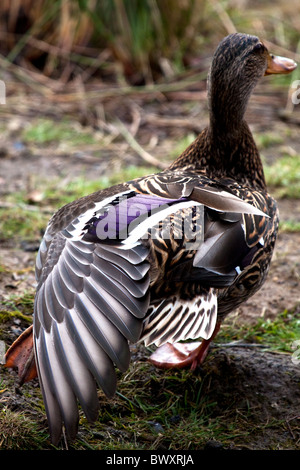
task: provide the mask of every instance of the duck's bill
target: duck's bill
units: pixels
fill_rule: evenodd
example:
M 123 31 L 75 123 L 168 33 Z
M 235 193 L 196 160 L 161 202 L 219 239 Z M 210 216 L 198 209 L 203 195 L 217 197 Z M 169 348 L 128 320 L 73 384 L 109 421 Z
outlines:
M 268 65 L 266 70 L 265 75 L 274 74 L 287 74 L 293 71 L 297 67 L 297 63 L 293 60 L 288 58 L 277 56 L 270 54 L 268 60 Z

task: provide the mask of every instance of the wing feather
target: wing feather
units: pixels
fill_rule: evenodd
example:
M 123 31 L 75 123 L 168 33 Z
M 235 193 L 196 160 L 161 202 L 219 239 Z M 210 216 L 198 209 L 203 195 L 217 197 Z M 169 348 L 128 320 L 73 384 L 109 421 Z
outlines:
M 119 266 L 121 264 L 124 272 L 133 280 L 138 281 L 144 278 L 147 273 L 149 269 L 149 264 L 144 263 L 136 265 L 128 261 L 123 257 L 110 251 L 107 249 L 103 249 L 102 247 L 98 247 L 97 253 L 99 258 L 102 260 L 108 261 L 111 265 Z
M 60 435 L 63 422 L 70 439 L 76 436 L 78 421 L 77 401 L 78 399 L 88 419 L 94 421 L 98 409 L 96 387 L 96 381 L 108 396 L 112 396 L 116 388 L 116 366 L 123 372 L 128 368 L 130 357 L 129 341 L 138 341 L 142 327 L 142 319 L 146 315 L 149 304 L 149 264 L 147 260 L 148 250 L 143 246 L 137 246 L 132 250 L 110 246 L 100 246 L 79 240 L 67 239 L 61 232 L 51 238 L 47 237 L 48 254 L 42 253 L 37 263 L 45 263 L 38 267 L 39 282 L 35 303 L 34 325 L 36 362 L 53 442 L 57 442 Z M 100 254 L 109 253 L 110 248 L 114 256 L 114 261 L 118 260 L 118 264 L 112 263 L 108 256 L 103 261 Z M 136 281 L 129 276 L 132 271 Z
M 177 296 L 162 300 L 145 319 L 143 327 L 143 331 L 140 340 L 145 342 L 146 345 L 154 344 L 159 347 L 167 342 L 172 343 L 201 337 L 205 339 L 209 339 L 213 332 L 216 324 L 217 314 L 217 294 L 212 288 L 209 292 L 205 292 L 191 300 L 184 300 Z
M 36 352 L 39 359 L 37 365 L 47 413 L 49 422 L 50 431 L 54 442 L 56 442 L 60 436 L 62 427 L 62 419 L 64 422 L 68 436 L 73 440 L 76 436 L 78 424 L 78 410 L 77 401 L 66 374 L 61 365 L 54 345 L 52 336 L 41 330 L 39 339 L 36 343 Z
M 95 265 L 91 265 L 91 274 L 90 278 L 99 286 L 108 293 L 115 298 L 117 298 L 120 303 L 126 306 L 126 307 L 134 316 L 139 317 L 144 317 L 144 310 L 142 307 L 146 304 L 148 304 L 148 300 L 140 299 L 132 296 L 124 286 L 117 281 L 112 279 L 107 275 L 98 270 Z
M 53 323 L 53 339 L 56 350 L 57 357 L 58 357 L 62 368 L 72 389 L 80 402 L 86 416 L 89 421 L 94 421 L 97 417 L 99 406 L 99 402 L 96 389 L 94 385 L 94 379 L 79 353 L 77 347 L 71 338 L 68 329 L 64 323 Z
M 86 366 L 90 370 L 98 384 L 107 396 L 111 398 L 114 394 L 116 389 L 116 375 L 114 366 L 112 361 L 104 350 L 100 345 L 92 331 L 89 329 L 87 321 L 83 317 L 82 309 L 78 312 L 76 304 L 74 308 L 66 318 L 66 323 L 70 333 L 73 337 L 79 352 L 85 362 Z
M 129 293 L 136 298 L 143 297 L 146 293 L 148 289 L 149 285 L 148 281 L 145 277 L 140 280 L 134 279 L 124 272 L 122 264 L 122 269 L 116 265 L 111 263 L 109 264 L 99 256 L 95 256 L 94 265 L 99 271 L 108 276 L 119 283 L 120 285 L 125 286 Z
M 74 275 L 79 278 L 81 277 L 85 277 L 90 275 L 90 265 L 81 263 L 71 252 L 71 250 L 67 250 L 64 256 L 65 263 L 67 264 L 74 277 Z
M 93 286 L 88 284 L 89 290 L 87 288 L 85 293 L 78 296 L 76 300 L 76 308 L 82 317 L 86 325 L 97 341 L 120 370 L 127 369 L 130 357 L 128 343 L 127 339 L 121 334 L 119 329 L 114 325 L 113 320 L 120 325 L 120 317 L 116 313 L 112 319 L 108 319 L 108 314 L 114 310 L 110 309 L 106 309 L 107 304 L 101 302 L 99 298 L 96 304 L 91 298 L 96 294 L 93 290 Z M 129 330 L 129 325 L 127 327 Z
M 53 288 L 54 294 L 60 304 L 65 308 L 72 308 L 74 299 L 72 292 L 70 292 L 63 282 L 59 273 L 59 269 L 58 267 L 60 263 L 58 263 L 51 272 L 49 276 L 49 279 L 51 279 L 52 286 Z
M 131 313 L 124 305 L 119 303 L 114 296 L 110 295 L 111 294 L 103 289 L 100 294 L 90 278 L 86 283 L 85 290 L 85 294 L 94 305 L 96 309 L 100 311 L 109 318 L 110 322 L 115 325 L 122 334 L 130 341 L 136 341 L 140 331 L 141 326 L 141 322 L 134 316 Z
M 71 270 L 69 265 L 68 264 L 65 259 L 66 257 L 65 253 L 61 255 L 64 257 L 63 262 L 62 262 L 57 265 L 58 267 L 61 280 L 64 286 L 70 293 L 75 294 L 82 291 L 83 287 L 83 280 L 82 276 L 74 276 L 74 271 Z

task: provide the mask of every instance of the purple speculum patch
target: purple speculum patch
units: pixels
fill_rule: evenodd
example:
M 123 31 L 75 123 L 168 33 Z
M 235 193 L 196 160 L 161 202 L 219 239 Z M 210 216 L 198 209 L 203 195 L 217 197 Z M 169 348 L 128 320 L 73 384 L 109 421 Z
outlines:
M 119 197 L 104 207 L 89 220 L 84 227 L 85 233 L 84 239 L 89 240 L 97 239 L 106 240 L 122 240 L 126 239 L 129 233 L 136 227 L 146 219 L 176 203 L 182 202 L 187 200 L 186 198 L 176 199 L 171 199 L 142 194 L 130 193 L 129 194 Z

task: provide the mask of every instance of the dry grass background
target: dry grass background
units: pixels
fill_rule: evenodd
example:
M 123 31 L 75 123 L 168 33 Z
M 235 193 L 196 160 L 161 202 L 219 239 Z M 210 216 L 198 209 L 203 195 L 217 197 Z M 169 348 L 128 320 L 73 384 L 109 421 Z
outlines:
M 0 8 L 0 51 L 7 68 L 9 63 L 26 70 L 29 75 L 38 80 L 39 74 L 65 83 L 80 76 L 84 84 L 94 73 L 108 79 L 115 78 L 124 79 L 131 84 L 151 83 L 163 77 L 169 77 L 195 63 L 203 51 L 211 50 L 224 34 L 239 30 L 259 35 L 286 50 L 297 51 L 300 27 L 300 5 L 296 0 L 285 2 L 281 0 L 263 2 L 243 0 L 231 0 L 224 2 L 213 0 L 110 0 L 13 0 L 2 0 Z

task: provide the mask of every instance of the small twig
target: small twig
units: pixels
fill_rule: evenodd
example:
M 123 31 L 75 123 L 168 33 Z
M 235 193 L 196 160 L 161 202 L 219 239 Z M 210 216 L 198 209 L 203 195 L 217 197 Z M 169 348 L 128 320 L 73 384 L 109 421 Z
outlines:
M 295 439 L 295 436 L 292 430 L 288 420 L 286 420 L 286 423 L 289 431 L 293 439 Z
M 63 428 L 62 431 L 63 436 L 63 440 L 65 445 L 66 450 L 70 449 L 69 448 L 69 446 L 66 434 L 65 428 Z
M 222 5 L 219 1 L 211 0 L 211 2 L 220 19 L 228 33 L 229 34 L 235 33 L 236 29 L 231 19 L 228 14 L 225 10 Z
M 21 67 L 10 62 L 4 57 L 0 53 L 0 66 L 2 70 L 7 70 L 17 77 L 20 80 L 28 86 L 37 91 L 42 95 L 49 94 L 49 89 L 41 83 L 36 82 L 34 77 L 31 76 L 31 71 L 30 73 L 26 70 Z M 43 74 L 37 74 L 39 76 Z
M 141 121 L 141 114 L 138 107 L 133 105 L 131 109 L 132 121 L 130 128 L 130 133 L 131 133 L 133 137 L 135 137 L 139 129 Z
M 141 97 L 145 96 L 149 96 L 178 92 L 190 86 L 198 84 L 201 80 L 205 79 L 207 75 L 207 71 L 196 74 L 190 79 L 175 81 L 171 83 L 164 83 L 151 85 L 147 85 L 139 87 L 129 86 L 122 86 L 104 87 L 86 91 L 85 99 L 93 101 L 94 99 L 101 100 L 112 98 L 128 96 L 132 95 Z M 63 93 L 51 96 L 52 101 L 64 103 L 78 102 L 78 93 L 70 91 L 70 92 Z M 188 92 L 190 99 L 194 99 L 195 95 L 197 97 L 197 92 Z M 185 95 L 184 99 L 188 99 Z
M 133 136 L 128 130 L 124 124 L 119 120 L 118 119 L 116 127 L 119 131 L 120 133 L 125 139 L 133 150 L 136 151 L 141 158 L 148 163 L 157 167 L 161 169 L 165 169 L 169 166 L 167 165 L 169 164 L 163 163 L 154 157 L 142 148 L 138 142 L 137 142 Z
M 41 212 L 47 214 L 52 214 L 54 210 L 49 207 L 44 207 L 32 205 L 24 203 L 15 203 L 4 201 L 0 201 L 0 208 L 5 209 L 10 208 L 14 208 L 19 207 L 19 208 L 33 212 Z
M 214 343 L 214 346 L 217 347 L 227 347 L 231 348 L 232 347 L 251 348 L 266 348 L 266 346 L 265 345 L 249 343 L 242 343 L 238 341 L 232 341 L 234 342 L 224 343 Z
M 286 419 L 286 423 L 289 431 L 293 439 L 295 440 L 296 438 L 295 434 L 294 434 L 292 429 L 289 423 L 291 421 L 295 419 L 300 419 L 300 415 L 298 416 L 294 416 L 290 418 Z
M 163 117 L 153 114 L 148 114 L 143 117 L 145 122 L 149 123 L 153 123 L 159 126 L 171 127 L 175 127 L 189 129 L 197 132 L 201 132 L 203 129 L 203 125 L 198 124 L 190 120 L 183 118 L 174 118 L 170 116 Z

